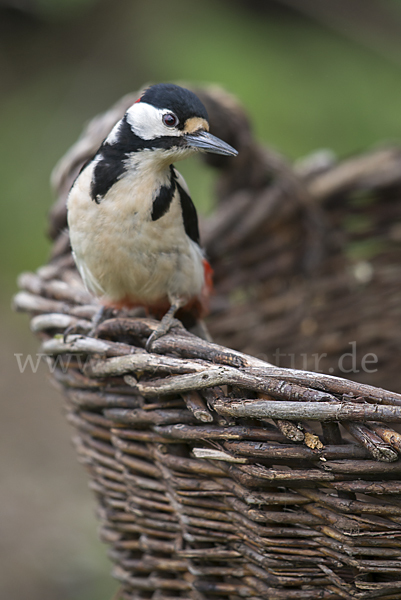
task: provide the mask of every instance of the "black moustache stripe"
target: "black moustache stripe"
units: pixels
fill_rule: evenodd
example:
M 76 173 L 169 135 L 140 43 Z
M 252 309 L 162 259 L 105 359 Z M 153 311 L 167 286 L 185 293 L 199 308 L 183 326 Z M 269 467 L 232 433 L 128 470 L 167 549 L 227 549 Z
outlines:
M 130 154 L 145 150 L 162 149 L 170 149 L 175 146 L 180 146 L 185 144 L 184 138 L 173 136 L 163 136 L 150 140 L 145 140 L 134 133 L 124 116 L 118 129 L 116 143 L 110 144 L 104 141 L 94 158 L 99 160 L 94 169 L 90 193 L 92 198 L 95 202 L 99 203 L 111 188 L 124 174 L 127 170 L 126 160 Z

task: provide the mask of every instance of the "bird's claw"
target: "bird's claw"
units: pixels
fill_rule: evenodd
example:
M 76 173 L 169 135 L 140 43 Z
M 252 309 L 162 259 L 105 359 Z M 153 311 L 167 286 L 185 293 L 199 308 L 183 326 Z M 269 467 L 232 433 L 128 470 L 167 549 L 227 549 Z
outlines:
M 154 342 L 165 335 L 173 328 L 178 326 L 182 326 L 180 322 L 176 319 L 172 318 L 166 319 L 166 321 L 164 317 L 158 326 L 152 333 L 149 337 L 145 345 L 145 349 L 149 352 L 151 352 L 153 347 Z
M 75 324 L 68 326 L 65 330 L 63 334 L 63 342 L 64 344 L 68 343 L 68 339 L 67 339 L 69 335 L 85 334 L 88 335 L 87 330 L 84 326 L 80 324 L 80 322 L 75 323 Z
M 161 336 L 156 336 L 157 330 L 154 330 L 146 342 L 145 347 L 146 351 L 150 353 L 151 351 L 152 353 L 152 349 L 153 343 Z

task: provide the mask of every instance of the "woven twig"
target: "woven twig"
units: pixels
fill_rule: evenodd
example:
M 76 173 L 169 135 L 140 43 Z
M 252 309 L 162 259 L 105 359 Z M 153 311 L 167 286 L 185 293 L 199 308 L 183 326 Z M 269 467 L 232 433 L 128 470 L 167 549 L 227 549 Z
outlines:
M 102 538 L 114 548 L 110 556 L 117 566 L 113 573 L 122 583 L 126 598 L 158 597 L 171 589 L 176 597 L 205 598 L 212 593 L 221 598 L 235 598 L 239 588 L 249 597 L 306 598 L 337 597 L 371 598 L 372 588 L 361 589 L 350 578 L 351 568 L 361 575 L 371 573 L 383 579 L 383 585 L 376 584 L 377 597 L 390 598 L 388 577 L 395 579 L 401 553 L 400 467 L 396 434 L 385 423 L 401 419 L 400 395 L 328 376 L 277 368 L 250 357 L 204 341 L 179 328 L 156 342 L 159 354 L 148 354 L 142 346 L 157 323 L 142 319 L 111 319 L 98 328 L 104 338 L 70 336 L 65 343 L 60 335 L 80 305 L 70 298 L 60 297 L 64 313 L 36 314 L 31 323 L 42 338 L 42 352 L 55 360 L 65 359 L 55 367 L 55 376 L 67 394 L 69 420 L 77 429 L 76 446 L 81 460 L 88 468 L 102 508 L 99 515 L 103 523 Z M 343 421 L 360 445 L 341 438 L 336 445 L 324 445 L 318 431 L 312 435 L 320 442 L 315 449 L 306 443 L 291 443 L 270 418 L 275 417 Z M 342 489 L 352 490 L 357 477 L 363 477 L 358 487 L 373 500 L 342 499 Z M 357 421 L 365 421 L 364 440 L 371 440 L 372 447 L 361 441 L 352 429 L 360 426 Z M 15 298 L 16 308 L 26 310 L 25 291 Z M 375 454 L 378 440 L 394 454 Z M 30 285 L 31 306 L 39 306 L 27 276 L 20 280 Z M 54 296 L 57 287 L 36 286 Z M 217 423 L 221 412 L 228 420 L 225 425 Z

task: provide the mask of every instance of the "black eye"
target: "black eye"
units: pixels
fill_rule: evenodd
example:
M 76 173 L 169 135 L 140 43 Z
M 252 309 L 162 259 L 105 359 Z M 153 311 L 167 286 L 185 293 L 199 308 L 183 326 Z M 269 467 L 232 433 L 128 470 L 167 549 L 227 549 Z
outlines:
M 163 115 L 162 119 L 164 124 L 168 127 L 175 127 L 178 125 L 179 121 L 177 117 L 174 113 L 167 113 Z

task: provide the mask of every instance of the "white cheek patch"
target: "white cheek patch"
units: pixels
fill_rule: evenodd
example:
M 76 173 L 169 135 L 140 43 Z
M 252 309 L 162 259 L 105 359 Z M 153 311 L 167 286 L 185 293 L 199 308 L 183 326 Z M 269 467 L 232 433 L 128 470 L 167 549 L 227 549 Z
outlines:
M 174 136 L 179 137 L 183 135 L 183 133 L 175 128 L 170 128 L 164 125 L 162 119 L 163 115 L 170 112 L 169 110 L 156 108 L 144 102 L 137 102 L 127 110 L 127 120 L 133 132 L 144 140 L 149 140 L 164 136 Z

